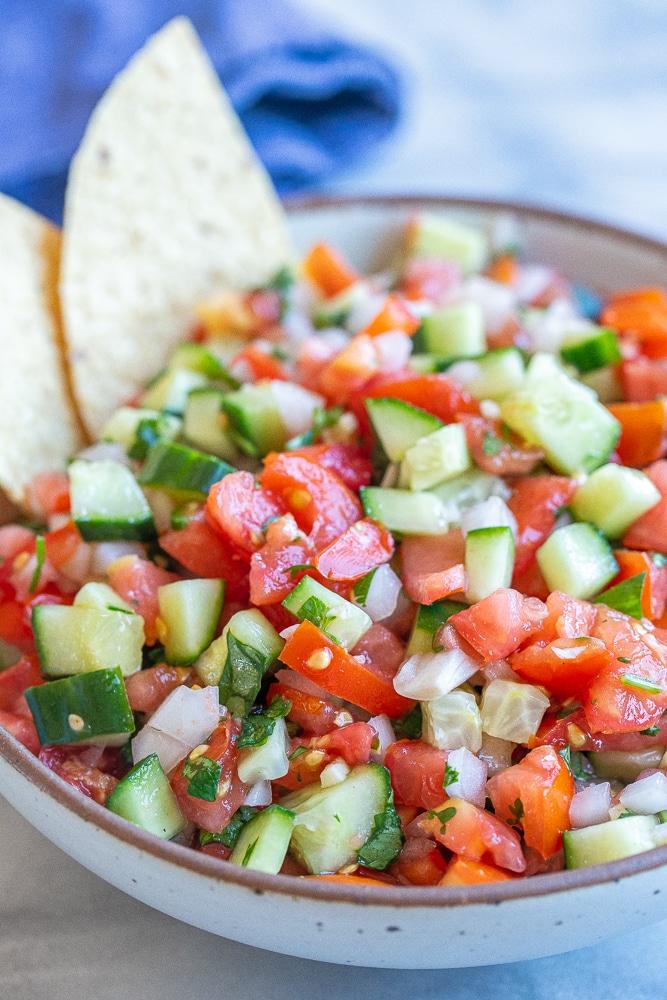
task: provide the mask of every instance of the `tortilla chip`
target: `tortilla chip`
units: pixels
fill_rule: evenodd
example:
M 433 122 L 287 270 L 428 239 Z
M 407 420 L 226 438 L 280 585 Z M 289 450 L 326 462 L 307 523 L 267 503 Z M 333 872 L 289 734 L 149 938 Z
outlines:
M 66 196 L 61 293 L 75 392 L 90 434 L 97 434 L 110 414 L 162 368 L 176 343 L 192 328 L 195 301 L 226 287 L 252 288 L 268 279 L 292 257 L 284 214 L 267 175 L 252 148 L 188 19 L 177 17 L 156 34 L 117 77 L 96 108 L 71 168 Z
M 67 391 L 57 299 L 57 281 L 60 252 L 60 234 L 58 229 L 33 211 L 5 196 L 0 195 L 0 486 L 17 503 L 23 502 L 26 488 L 35 473 L 64 467 L 67 459 L 82 445 L 82 435 Z

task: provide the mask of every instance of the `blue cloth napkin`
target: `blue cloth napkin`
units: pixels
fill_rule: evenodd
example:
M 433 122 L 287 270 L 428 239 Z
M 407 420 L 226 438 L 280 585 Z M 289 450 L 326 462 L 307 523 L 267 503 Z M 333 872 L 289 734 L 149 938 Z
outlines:
M 79 142 L 92 109 L 114 75 L 151 34 L 176 14 L 187 14 L 194 23 L 251 138 L 281 194 L 311 187 L 358 160 L 393 130 L 400 115 L 400 82 L 395 71 L 376 53 L 336 35 L 284 0 L 63 0 L 2 0 L 0 7 L 0 189 L 60 222 L 67 166 Z

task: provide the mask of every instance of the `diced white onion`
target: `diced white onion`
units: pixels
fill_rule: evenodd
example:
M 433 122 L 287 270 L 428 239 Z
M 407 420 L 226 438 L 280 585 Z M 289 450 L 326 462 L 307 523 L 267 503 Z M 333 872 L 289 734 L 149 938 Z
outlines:
M 667 809 L 667 776 L 661 771 L 657 771 L 626 786 L 619 795 L 619 800 L 625 808 L 633 813 L 650 815 Z
M 345 326 L 349 333 L 354 334 L 358 333 L 367 327 L 382 310 L 386 301 L 386 293 L 377 293 L 369 283 L 360 281 L 355 284 L 353 291 L 353 301 L 345 322 Z M 349 294 L 352 290 L 345 290 Z
M 525 265 L 520 266 L 515 285 L 515 289 L 518 299 L 522 302 L 532 302 L 545 290 L 552 281 L 554 277 L 553 269 L 544 265 L 535 264 Z
M 296 624 L 288 626 L 279 633 L 280 637 L 287 640 L 293 635 L 298 628 L 300 623 L 296 623 Z
M 314 410 L 325 406 L 325 401 L 323 397 L 297 384 L 276 379 L 271 381 L 271 394 L 279 412 L 281 420 L 289 438 L 298 435 L 310 429 L 312 425 Z
M 478 363 L 473 360 L 463 360 L 453 363 L 447 370 L 447 376 L 452 379 L 460 385 L 465 387 L 479 376 L 480 372 L 480 367 Z
M 413 344 L 411 337 L 402 330 L 394 330 L 377 335 L 373 338 L 382 370 L 386 372 L 399 370 L 403 368 L 411 355 Z
M 492 681 L 484 690 L 480 709 L 484 731 L 492 736 L 518 743 L 524 743 L 535 734 L 545 712 L 549 705 L 549 699 L 538 686 L 501 679 Z
M 529 311 L 525 321 L 533 352 L 539 352 L 558 353 L 566 337 L 570 334 L 583 333 L 592 328 L 592 324 L 578 315 L 573 305 L 568 300 L 556 299 L 544 310 L 537 310 Z
M 137 763 L 156 752 L 165 773 L 169 773 L 193 748 L 184 741 L 147 725 L 131 740 L 133 763 Z
M 259 782 L 251 787 L 245 799 L 244 805 L 249 806 L 260 807 L 269 806 L 272 802 L 272 788 L 270 780 L 265 780 Z
M 151 727 L 183 741 L 189 749 L 193 749 L 203 743 L 217 726 L 220 718 L 219 703 L 219 690 L 217 686 L 209 686 L 196 690 L 182 685 L 173 690 L 151 716 L 149 722 Z
M 90 579 L 93 574 L 93 558 L 94 546 L 86 543 L 81 543 L 77 548 L 73 556 L 60 566 L 59 572 L 68 580 L 79 585 Z
M 609 819 L 609 810 L 611 799 L 610 782 L 602 782 L 588 786 L 574 795 L 570 804 L 570 820 L 572 827 L 576 829 L 599 824 Z
M 518 530 L 516 519 L 504 500 L 497 496 L 490 496 L 489 498 L 463 510 L 461 514 L 461 529 L 465 537 L 469 531 L 483 528 L 502 527 L 509 527 L 516 540 Z
M 477 302 L 482 308 L 487 331 L 492 334 L 501 328 L 508 318 L 513 315 L 518 300 L 516 292 L 513 287 L 492 280 L 479 274 L 470 277 L 464 282 L 462 290 L 466 300 Z
M 481 664 L 479 668 L 480 672 L 488 683 L 496 679 L 502 679 L 512 681 L 516 681 L 517 675 L 510 665 L 507 660 L 501 659 Z
M 473 753 L 479 751 L 482 745 L 482 729 L 480 713 L 475 696 L 470 692 L 457 689 L 441 697 L 422 703 L 422 738 L 435 747 L 445 750 L 453 750 L 464 747 Z
M 478 668 L 478 662 L 458 648 L 436 653 L 416 653 L 403 663 L 394 678 L 394 688 L 401 696 L 422 701 L 426 701 L 446 695 L 475 674 Z
M 511 765 L 513 752 L 516 745 L 514 742 L 491 736 L 483 732 L 482 741 L 482 746 L 478 754 L 479 758 L 487 763 L 489 777 L 505 769 Z
M 487 767 L 486 763 L 464 747 L 450 751 L 447 761 L 448 772 L 457 771 L 457 779 L 447 785 L 447 794 L 451 797 L 459 797 L 481 808 L 484 807 L 486 795 Z
M 379 747 L 371 753 L 372 759 L 380 763 L 384 763 L 386 752 L 389 746 L 396 742 L 396 736 L 391 722 L 387 716 L 383 714 L 372 717 L 369 719 L 368 723 L 375 731 L 378 737 Z
M 88 461 L 103 461 L 107 460 L 130 466 L 131 462 L 123 445 L 115 442 L 105 441 L 99 441 L 83 449 L 77 453 L 76 458 Z
M 320 775 L 320 783 L 323 788 L 332 786 L 340 783 L 346 778 L 349 773 L 350 769 L 348 765 L 342 758 L 338 758 L 324 767 Z
M 374 622 L 381 621 L 393 614 L 396 608 L 402 585 L 400 579 L 388 563 L 384 563 L 377 568 L 373 574 L 364 603 L 362 606 L 365 611 Z
M 300 342 L 313 335 L 315 331 L 313 326 L 307 314 L 298 309 L 289 308 L 281 319 L 281 326 L 291 341 Z

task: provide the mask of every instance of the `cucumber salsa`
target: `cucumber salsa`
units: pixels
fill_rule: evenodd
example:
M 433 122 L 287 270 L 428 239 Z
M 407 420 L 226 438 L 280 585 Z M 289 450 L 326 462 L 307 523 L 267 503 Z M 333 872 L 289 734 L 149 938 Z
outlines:
M 604 295 L 572 285 L 550 268 L 525 262 L 506 226 L 473 230 L 443 215 L 423 213 L 410 220 L 391 272 L 363 275 L 325 242 L 260 288 L 198 303 L 190 337 L 139 397 L 112 413 L 97 443 L 76 454 L 66 471 L 38 475 L 31 486 L 29 519 L 0 528 L 0 722 L 48 767 L 97 803 L 144 829 L 235 865 L 292 876 L 395 885 L 466 885 L 500 881 L 622 858 L 667 842 L 667 492 L 667 295 L 648 287 Z

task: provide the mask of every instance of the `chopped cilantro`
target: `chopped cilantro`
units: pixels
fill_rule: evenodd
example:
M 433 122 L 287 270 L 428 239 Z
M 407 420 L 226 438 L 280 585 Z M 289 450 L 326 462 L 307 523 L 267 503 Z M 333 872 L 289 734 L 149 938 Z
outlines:
M 445 772 L 443 782 L 443 788 L 447 788 L 459 780 L 459 772 L 447 763 L 445 768 Z
M 576 779 L 584 779 L 589 776 L 582 766 L 583 756 L 580 751 L 572 751 L 570 745 L 558 751 L 564 761 L 573 777 Z
M 509 811 L 513 819 L 508 819 L 507 822 L 511 827 L 520 832 L 522 829 L 522 821 L 524 817 L 524 807 L 521 799 L 517 797 L 515 800 L 514 804 L 509 806 Z
M 655 736 L 659 735 L 660 731 L 660 727 L 656 725 L 652 725 L 647 728 L 640 731 L 640 735 L 651 736 Z
M 227 707 L 234 718 L 243 718 L 250 711 L 260 690 L 263 676 L 271 663 L 262 652 L 241 642 L 229 631 L 227 635 L 227 654 L 219 682 L 220 702 Z
M 193 759 L 189 757 L 184 761 L 182 770 L 183 776 L 188 780 L 187 793 L 196 798 L 211 802 L 215 801 L 218 790 L 222 769 L 221 763 L 203 755 Z
M 46 545 L 44 535 L 38 534 L 35 539 L 36 549 L 36 566 L 31 579 L 29 587 L 29 592 L 34 593 L 39 585 L 42 570 L 46 556 Z
M 292 579 L 298 575 L 301 572 L 309 570 L 312 570 L 313 567 L 309 564 L 299 564 L 292 566 L 289 570 L 290 576 Z
M 272 702 L 264 711 L 260 713 L 247 715 L 243 720 L 242 729 L 238 743 L 238 749 L 261 746 L 265 744 L 274 730 L 276 722 L 287 715 L 291 709 L 293 703 L 278 696 Z
M 427 814 L 429 819 L 437 818 L 441 822 L 440 833 L 444 835 L 446 831 L 446 824 L 456 816 L 456 807 L 450 806 L 439 811 L 429 810 Z
M 355 602 L 361 607 L 365 607 L 371 583 L 377 568 L 371 571 L 356 581 L 352 591 Z
M 249 844 L 247 848 L 241 863 L 242 866 L 246 867 L 249 863 L 256 848 L 260 838 L 257 838 Z
M 632 662 L 630 658 L 626 657 L 617 657 L 618 661 L 625 664 L 629 664 Z
M 503 446 L 503 442 L 495 435 L 488 430 L 484 435 L 482 447 L 482 450 L 485 455 L 494 456 L 499 454 Z
M 643 616 L 642 596 L 647 575 L 644 571 L 602 592 L 598 597 L 594 599 L 593 603 L 603 603 L 609 607 L 640 620 Z
M 357 854 L 357 861 L 364 866 L 377 870 L 384 870 L 394 861 L 403 846 L 404 840 L 401 823 L 394 806 L 392 796 L 384 811 L 375 816 L 373 828 L 369 837 Z
M 623 684 L 628 687 L 656 694 L 661 693 L 663 689 L 661 685 L 654 682 L 644 677 L 634 674 L 628 672 L 621 674 L 620 680 Z
M 297 746 L 288 756 L 288 760 L 291 761 L 295 759 L 304 754 L 309 752 L 309 748 L 306 746 Z
M 232 816 L 229 823 L 223 830 L 218 833 L 211 833 L 204 830 L 200 830 L 199 837 L 200 847 L 212 842 L 219 843 L 226 847 L 233 849 L 237 842 L 241 831 L 244 826 L 259 810 L 253 807 L 241 806 Z
M 408 713 L 399 719 L 393 721 L 393 728 L 398 739 L 420 739 L 422 734 L 422 726 L 423 726 L 421 705 L 419 703 Z

